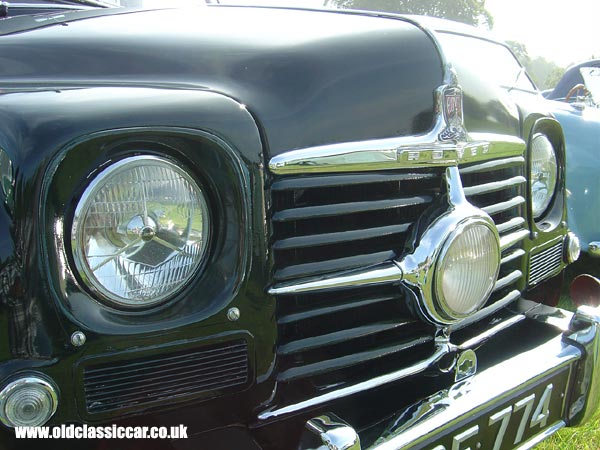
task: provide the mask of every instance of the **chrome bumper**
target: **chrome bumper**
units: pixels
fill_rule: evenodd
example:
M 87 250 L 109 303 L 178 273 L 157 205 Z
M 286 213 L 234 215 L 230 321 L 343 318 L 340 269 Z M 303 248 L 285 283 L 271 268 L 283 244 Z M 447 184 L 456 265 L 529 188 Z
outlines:
M 470 419 L 490 410 L 527 389 L 557 376 L 568 377 L 567 390 L 563 398 L 560 418 L 547 426 L 538 434 L 518 445 L 519 450 L 531 448 L 564 426 L 576 426 L 588 421 L 596 414 L 600 401 L 600 308 L 582 306 L 573 314 L 568 327 L 562 334 L 526 352 L 517 355 L 485 370 L 400 412 L 395 422 L 367 449 L 371 450 L 430 449 L 446 448 L 436 444 L 436 437 L 445 435 Z M 306 433 L 311 435 L 321 444 L 308 446 L 300 445 L 299 450 L 359 450 L 368 448 L 361 446 L 359 434 L 348 424 L 331 413 L 311 418 L 306 424 Z

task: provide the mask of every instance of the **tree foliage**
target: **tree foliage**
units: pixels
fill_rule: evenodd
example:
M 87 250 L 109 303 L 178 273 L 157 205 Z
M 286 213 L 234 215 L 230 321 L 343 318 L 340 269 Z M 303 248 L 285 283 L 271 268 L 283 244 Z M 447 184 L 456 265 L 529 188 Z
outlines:
M 539 89 L 544 90 L 554 87 L 558 82 L 566 70 L 553 62 L 548 60 L 543 57 L 536 57 L 532 58 L 529 54 L 525 45 L 517 41 L 507 41 L 507 43 L 538 87 Z
M 334 5 L 343 8 L 348 8 L 389 12 L 395 13 L 425 15 L 449 19 L 476 26 L 481 25 L 490 28 L 493 26 L 493 19 L 491 15 L 485 8 L 485 0 L 326 0 L 326 5 Z

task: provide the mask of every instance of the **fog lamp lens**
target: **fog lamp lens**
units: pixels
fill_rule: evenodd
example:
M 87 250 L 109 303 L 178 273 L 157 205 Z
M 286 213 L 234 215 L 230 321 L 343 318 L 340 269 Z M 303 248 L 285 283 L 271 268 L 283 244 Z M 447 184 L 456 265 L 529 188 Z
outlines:
M 86 189 L 75 211 L 71 239 L 74 258 L 78 271 L 84 282 L 100 296 L 114 304 L 127 307 L 147 307 L 161 302 L 171 297 L 186 285 L 202 263 L 208 242 L 209 218 L 207 203 L 203 192 L 191 176 L 182 168 L 165 159 L 151 156 L 140 156 L 125 159 L 110 166 L 98 175 Z
M 6 425 L 11 427 L 20 426 L 40 426 L 46 423 L 52 416 L 55 412 L 57 407 L 57 395 L 55 390 L 49 382 L 37 377 L 27 377 L 15 381 L 6 386 L 0 393 L 0 420 Z
M 436 296 L 443 313 L 453 320 L 465 317 L 475 312 L 487 301 L 497 279 L 500 263 L 500 249 L 497 234 L 488 222 L 470 220 L 459 225 L 446 242 L 439 259 L 435 276 Z

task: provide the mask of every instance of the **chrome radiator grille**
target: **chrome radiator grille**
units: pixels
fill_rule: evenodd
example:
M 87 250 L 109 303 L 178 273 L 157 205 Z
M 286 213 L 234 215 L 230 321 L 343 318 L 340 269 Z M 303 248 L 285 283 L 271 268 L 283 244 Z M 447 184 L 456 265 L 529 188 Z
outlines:
M 276 268 L 274 279 L 278 281 L 317 275 L 358 267 L 363 267 L 391 259 L 402 249 L 407 231 L 414 220 L 420 216 L 439 191 L 441 171 L 430 171 L 418 173 L 374 173 L 355 175 L 341 175 L 288 178 L 272 184 L 274 241 L 273 246 Z
M 274 282 L 289 282 L 305 277 L 370 265 L 401 257 L 407 237 L 414 223 L 442 191 L 443 169 L 417 171 L 287 177 L 279 179 L 272 184 L 272 245 L 275 265 Z M 427 358 L 434 350 L 434 328 L 413 317 L 406 308 L 408 294 L 396 285 L 380 287 L 356 287 L 345 290 L 280 296 L 277 302 L 277 318 L 279 330 L 278 355 L 278 375 L 280 400 L 285 403 L 349 384 L 361 382 L 377 373 L 388 373 Z M 524 158 L 514 157 L 460 167 L 465 193 L 470 202 L 489 213 L 497 225 L 503 246 L 501 273 L 489 303 L 502 305 L 517 299 L 524 285 L 520 259 L 525 255 L 519 243 L 526 237 Z
M 275 279 L 279 281 L 324 274 L 341 270 L 367 266 L 395 258 L 402 253 L 407 234 L 414 222 L 440 192 L 442 170 L 415 173 L 401 172 L 288 178 L 277 181 L 272 185 Z M 428 326 L 412 317 L 403 307 L 403 295 L 396 285 L 376 288 L 360 287 L 349 290 L 280 297 L 278 303 L 278 318 L 279 332 L 278 355 L 279 366 L 278 381 L 284 386 L 294 382 L 294 388 L 284 392 L 285 400 L 292 401 L 307 391 L 321 390 L 365 377 L 364 371 L 375 365 L 384 373 L 407 362 L 421 359 L 433 351 L 433 334 Z
M 526 210 L 525 191 L 526 187 L 525 168 L 525 160 L 521 156 L 490 161 L 483 163 L 460 167 L 461 176 L 466 197 L 470 203 L 482 209 L 490 215 L 496 224 L 501 239 L 502 255 L 502 262 L 498 279 L 488 305 L 498 302 L 507 303 L 517 298 L 525 287 L 525 283 L 521 269 L 525 252 L 521 247 L 520 242 L 529 234 L 526 223 Z

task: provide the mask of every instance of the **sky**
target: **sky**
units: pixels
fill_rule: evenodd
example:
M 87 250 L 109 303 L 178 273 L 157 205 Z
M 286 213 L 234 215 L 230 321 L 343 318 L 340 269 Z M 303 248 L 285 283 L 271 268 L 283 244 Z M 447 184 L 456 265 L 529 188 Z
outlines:
M 524 43 L 531 57 L 541 56 L 563 67 L 590 59 L 592 55 L 600 59 L 600 0 L 486 0 L 486 8 L 494 18 L 494 33 L 500 38 L 506 40 L 514 40 Z
M 600 59 L 600 0 L 486 0 L 485 6 L 494 18 L 493 33 L 502 40 L 513 40 L 524 43 L 531 57 L 541 56 L 565 68 L 572 64 L 590 59 L 592 55 Z M 298 4 L 317 8 L 323 6 L 323 0 L 258 0 L 262 3 L 269 3 L 277 5 Z M 225 0 L 229 2 L 256 4 L 257 0 Z

